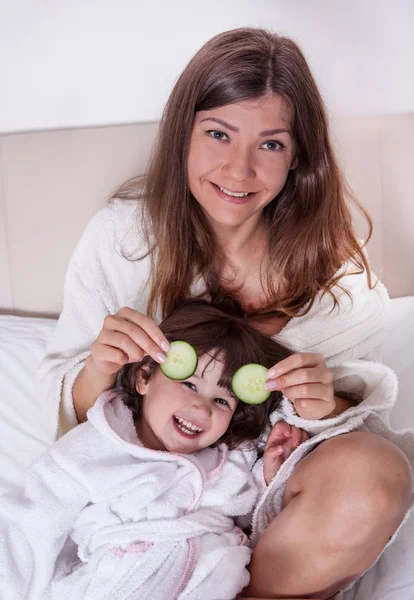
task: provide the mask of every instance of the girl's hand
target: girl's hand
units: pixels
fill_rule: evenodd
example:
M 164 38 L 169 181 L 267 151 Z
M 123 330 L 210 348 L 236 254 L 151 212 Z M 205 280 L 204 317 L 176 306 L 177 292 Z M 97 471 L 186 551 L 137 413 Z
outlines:
M 275 475 L 281 466 L 295 449 L 310 437 L 305 431 L 290 425 L 284 421 L 279 421 L 274 426 L 271 431 L 266 444 L 263 460 L 263 470 L 265 480 L 268 486 Z
M 270 390 L 280 390 L 293 404 L 298 415 L 306 419 L 321 419 L 332 413 L 336 407 L 333 385 L 333 374 L 327 367 L 323 356 L 315 353 L 296 353 L 281 361 L 271 368 L 267 374 L 266 388 Z
M 156 362 L 161 363 L 166 360 L 165 354 L 169 348 L 169 343 L 159 328 L 152 319 L 128 307 L 124 307 L 117 314 L 105 316 L 103 327 L 96 340 L 90 347 L 89 365 L 95 372 L 104 375 L 115 375 L 124 364 L 140 361 L 146 355 L 150 355 Z

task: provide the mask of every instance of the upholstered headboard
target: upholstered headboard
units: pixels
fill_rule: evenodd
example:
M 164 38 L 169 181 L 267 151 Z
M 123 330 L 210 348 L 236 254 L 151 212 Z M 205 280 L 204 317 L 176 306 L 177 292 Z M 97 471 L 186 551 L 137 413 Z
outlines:
M 158 124 L 138 124 L 132 125 L 8 135 L 0 136 L 0 313 L 57 315 L 61 308 L 65 271 L 71 254 L 88 220 L 106 201 L 113 189 L 128 177 L 144 172 Z M 414 137 L 414 114 L 402 115 L 337 119 L 332 122 L 334 140 L 347 178 L 355 193 L 371 214 L 375 229 L 368 250 L 373 268 L 389 288 L 391 296 L 414 295 L 414 165 L 412 145 Z

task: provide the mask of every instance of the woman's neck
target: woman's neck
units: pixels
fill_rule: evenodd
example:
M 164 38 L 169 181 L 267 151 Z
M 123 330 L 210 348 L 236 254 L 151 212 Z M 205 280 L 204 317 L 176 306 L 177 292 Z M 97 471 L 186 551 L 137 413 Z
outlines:
M 220 250 L 224 256 L 231 260 L 241 257 L 248 256 L 252 253 L 256 254 L 258 250 L 262 253 L 267 245 L 267 239 L 268 231 L 265 222 L 261 218 L 254 221 L 250 220 L 238 226 L 233 227 L 215 223 L 211 223 Z

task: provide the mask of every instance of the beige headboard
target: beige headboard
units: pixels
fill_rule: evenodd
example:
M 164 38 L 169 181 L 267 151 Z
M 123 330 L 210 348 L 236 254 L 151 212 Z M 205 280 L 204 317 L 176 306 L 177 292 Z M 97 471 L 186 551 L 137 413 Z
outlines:
M 126 178 L 144 172 L 157 124 L 135 125 L 43 132 L 0 136 L 0 312 L 18 314 L 57 315 L 61 308 L 64 276 L 70 256 L 88 220 L 106 201 L 112 190 Z M 348 180 L 355 193 L 371 214 L 375 228 L 368 250 L 373 268 L 386 284 L 392 296 L 414 295 L 414 151 L 414 114 L 377 117 L 335 119 L 332 124 L 335 142 Z

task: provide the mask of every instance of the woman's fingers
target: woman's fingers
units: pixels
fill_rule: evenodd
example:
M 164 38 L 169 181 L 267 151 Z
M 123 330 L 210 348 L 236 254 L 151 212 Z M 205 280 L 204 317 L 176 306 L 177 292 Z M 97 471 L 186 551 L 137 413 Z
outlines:
M 169 348 L 169 343 L 162 331 L 151 318 L 128 307 L 123 307 L 117 314 L 123 319 L 134 324 L 143 330 L 163 352 L 168 352 Z
M 283 390 L 293 386 L 310 383 L 321 383 L 328 386 L 332 386 L 333 378 L 332 372 L 323 364 L 319 364 L 314 367 L 307 367 L 294 370 L 289 372 L 274 379 L 267 379 L 266 388 L 270 390 Z
M 274 379 L 294 370 L 306 367 L 315 367 L 324 362 L 324 358 L 322 355 L 315 353 L 297 352 L 284 359 L 269 369 L 267 375 L 267 379 Z
M 143 358 L 144 352 L 142 348 L 138 346 L 128 335 L 117 331 L 103 330 L 100 334 L 97 340 L 98 345 L 105 347 L 112 347 L 120 351 L 126 358 L 126 362 L 138 362 Z
M 128 356 L 120 349 L 100 344 L 98 342 L 94 342 L 90 347 L 91 357 L 96 365 L 97 362 L 103 365 L 104 369 L 99 369 L 110 374 L 116 373 L 122 365 L 128 363 Z
M 296 412 L 302 417 L 308 419 L 320 419 L 330 414 L 335 409 L 335 403 L 333 383 L 333 374 L 327 366 L 322 355 L 314 353 L 295 353 L 268 370 L 266 386 L 267 390 L 280 390 L 295 406 Z
M 296 411 L 298 415 L 305 419 L 310 420 L 318 420 L 328 416 L 332 413 L 335 408 L 335 399 L 333 399 L 331 403 L 323 400 L 313 399 L 304 399 L 302 400 L 296 400 L 292 401 L 294 405 Z
M 124 307 L 116 314 L 105 317 L 102 329 L 97 338 L 90 348 L 90 356 L 95 369 L 100 372 L 113 374 L 117 372 L 121 366 L 127 363 L 138 362 L 146 355 L 151 356 L 158 363 L 164 362 L 169 348 L 169 343 L 159 328 L 152 319 L 128 307 Z
M 319 383 L 308 383 L 306 384 L 293 386 L 282 389 L 283 393 L 289 400 L 294 401 L 297 399 L 317 399 L 329 402 L 333 399 L 333 391 L 332 387 Z
M 131 309 L 124 308 L 115 315 L 110 315 L 105 318 L 104 327 L 97 341 L 105 343 L 106 336 L 103 334 L 110 332 L 117 332 L 122 335 L 116 339 L 112 335 L 113 345 L 122 349 L 128 356 L 130 362 L 134 362 L 141 359 L 144 355 L 150 355 L 156 362 L 164 362 L 166 357 L 164 348 L 168 348 L 168 342 L 156 324 L 149 318 Z M 154 337 L 159 340 L 159 344 L 154 341 Z
M 308 419 L 320 419 L 330 414 L 335 408 L 335 400 L 333 386 L 326 386 L 322 384 L 306 384 L 301 386 L 294 386 L 283 390 L 283 394 L 294 404 L 295 409 L 299 416 Z

